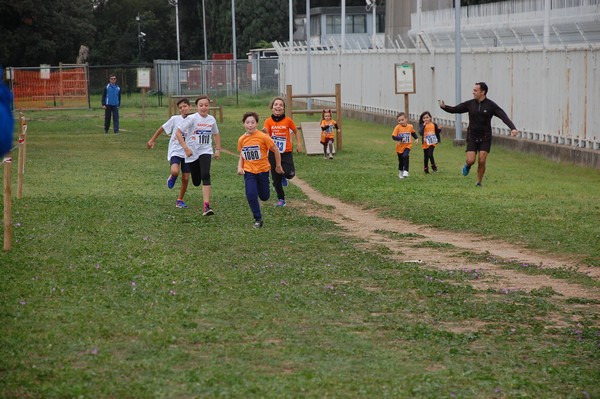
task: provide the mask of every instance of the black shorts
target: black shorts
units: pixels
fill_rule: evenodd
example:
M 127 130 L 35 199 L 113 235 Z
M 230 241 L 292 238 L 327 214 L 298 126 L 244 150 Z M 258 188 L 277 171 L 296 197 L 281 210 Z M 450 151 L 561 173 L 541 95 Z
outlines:
M 484 151 L 489 153 L 491 149 L 492 137 L 491 135 L 481 136 L 477 136 L 468 134 L 466 142 L 467 146 L 466 148 L 466 152 L 477 152 Z

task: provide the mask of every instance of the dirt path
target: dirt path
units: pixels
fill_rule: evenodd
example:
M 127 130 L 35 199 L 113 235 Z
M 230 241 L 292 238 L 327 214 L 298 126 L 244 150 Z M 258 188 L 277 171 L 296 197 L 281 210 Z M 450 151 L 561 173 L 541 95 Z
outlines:
M 428 267 L 449 270 L 476 270 L 480 278 L 472 280 L 472 285 L 478 289 L 492 288 L 499 291 L 520 290 L 527 292 L 544 287 L 550 287 L 556 292 L 566 298 L 583 298 L 600 301 L 600 289 L 589 288 L 545 275 L 533 275 L 501 267 L 499 261 L 518 262 L 522 267 L 565 268 L 586 274 L 595 279 L 600 279 L 600 269 L 581 266 L 575 259 L 560 259 L 554 256 L 544 256 L 504 242 L 496 241 L 470 234 L 442 231 L 414 224 L 401 220 L 380 218 L 374 210 L 365 210 L 324 195 L 312 188 L 296 176 L 291 182 L 303 191 L 308 197 L 310 201 L 294 201 L 291 205 L 306 212 L 332 221 L 344 229 L 346 234 L 363 240 L 365 248 L 376 249 L 385 246 L 391 251 L 390 257 L 400 262 L 416 262 Z M 480 255 L 474 258 L 482 261 L 470 259 L 463 255 L 465 251 Z

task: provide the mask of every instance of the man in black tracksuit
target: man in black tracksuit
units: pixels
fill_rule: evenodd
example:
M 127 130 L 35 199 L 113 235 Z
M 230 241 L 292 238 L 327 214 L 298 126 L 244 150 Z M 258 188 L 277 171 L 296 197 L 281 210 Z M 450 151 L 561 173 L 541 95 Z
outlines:
M 440 102 L 440 108 L 449 113 L 463 113 L 468 112 L 469 118 L 469 124 L 467 130 L 467 135 L 466 162 L 463 168 L 462 172 L 464 176 L 468 175 L 471 167 L 475 162 L 476 154 L 478 156 L 477 186 L 481 186 L 486 167 L 487 154 L 490 152 L 492 139 L 491 119 L 495 116 L 501 119 L 511 130 L 511 135 L 516 136 L 518 131 L 513 123 L 502 109 L 495 103 L 487 98 L 488 87 L 483 81 L 475 84 L 473 91 L 473 99 L 454 106 L 447 106 L 442 99 Z

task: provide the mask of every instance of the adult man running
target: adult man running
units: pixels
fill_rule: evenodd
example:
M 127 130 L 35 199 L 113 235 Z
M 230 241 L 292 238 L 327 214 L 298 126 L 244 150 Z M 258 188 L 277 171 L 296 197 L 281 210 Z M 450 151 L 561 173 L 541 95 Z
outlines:
M 439 101 L 440 108 L 445 111 L 451 113 L 463 113 L 468 112 L 469 118 L 469 124 L 467 129 L 466 150 L 466 162 L 463 168 L 462 172 L 464 176 L 468 175 L 471 167 L 475 162 L 476 154 L 478 156 L 477 186 L 481 186 L 482 181 L 485 173 L 487 156 L 491 148 L 492 136 L 491 119 L 495 116 L 501 119 L 511 130 L 511 135 L 516 136 L 518 131 L 513 123 L 502 109 L 495 103 L 487 98 L 488 86 L 483 82 L 479 82 L 474 85 L 473 92 L 473 99 L 454 106 L 449 106 L 445 104 L 443 100 Z

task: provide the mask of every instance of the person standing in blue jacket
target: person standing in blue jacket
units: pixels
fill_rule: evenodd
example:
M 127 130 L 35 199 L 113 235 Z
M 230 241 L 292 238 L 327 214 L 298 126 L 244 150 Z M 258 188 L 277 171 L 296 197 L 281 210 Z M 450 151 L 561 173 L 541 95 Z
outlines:
M 2 79 L 2 69 L 0 66 L 0 157 L 11 151 L 11 145 L 12 147 L 14 124 L 14 116 L 11 108 L 12 104 L 12 94 L 8 87 L 4 83 Z
M 110 77 L 109 83 L 104 87 L 102 98 L 102 106 L 105 110 L 104 132 L 107 133 L 110 127 L 110 120 L 112 115 L 114 127 L 114 133 L 119 134 L 119 108 L 121 100 L 121 89 L 116 83 L 116 75 L 112 74 Z

